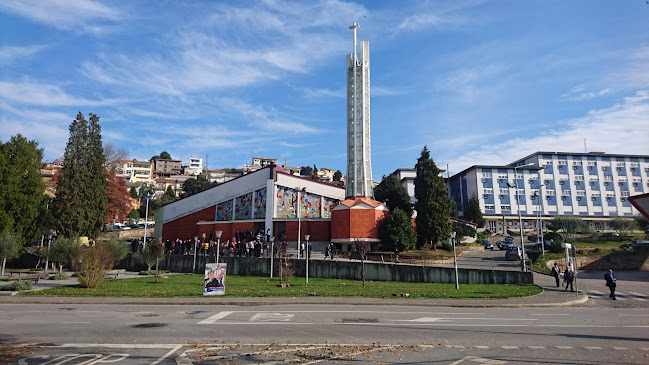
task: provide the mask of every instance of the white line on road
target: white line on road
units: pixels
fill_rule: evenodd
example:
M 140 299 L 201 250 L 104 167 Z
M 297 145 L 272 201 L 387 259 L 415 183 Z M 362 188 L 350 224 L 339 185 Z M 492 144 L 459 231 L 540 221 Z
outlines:
M 649 316 L 649 314 L 618 314 L 618 316 Z
M 67 344 L 53 345 L 47 347 L 66 348 L 106 348 L 129 349 L 161 349 L 174 348 L 178 346 L 183 346 L 178 344 L 112 344 L 90 343 L 65 343 Z
M 544 346 L 528 346 L 529 349 L 546 349 L 546 347 Z
M 602 347 L 592 346 L 584 346 L 586 349 L 591 350 L 602 350 Z
M 477 349 L 489 349 L 489 346 L 473 346 Z
M 216 314 L 208 318 L 198 322 L 197 324 L 213 324 L 220 319 L 221 319 L 233 313 L 232 311 L 223 311 L 221 312 Z
M 555 346 L 555 348 L 562 350 L 569 350 L 574 348 L 571 346 Z
M 61 322 L 64 324 L 90 324 L 93 322 L 75 321 L 71 321 L 67 322 Z
M 518 349 L 518 346 L 501 346 L 502 349 Z
M 182 348 L 183 347 L 179 345 L 169 351 L 161 357 L 159 358 L 155 361 L 150 364 L 151 365 L 156 365 L 158 364 L 165 359 L 178 350 Z
M 629 350 L 628 348 L 624 347 L 612 347 L 612 349 L 617 350 Z
M 545 316 L 568 316 L 571 314 L 558 314 L 548 313 L 546 314 L 542 313 L 538 314 L 534 313 L 530 315 Z

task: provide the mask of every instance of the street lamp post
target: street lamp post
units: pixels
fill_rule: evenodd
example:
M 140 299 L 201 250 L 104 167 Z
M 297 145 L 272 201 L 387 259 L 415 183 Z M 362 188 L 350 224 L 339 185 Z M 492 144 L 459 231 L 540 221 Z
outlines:
M 296 256 L 299 258 L 301 239 L 301 215 L 300 208 L 301 204 L 300 197 L 300 192 L 306 192 L 306 188 L 303 187 L 301 188 L 298 187 L 297 196 L 297 206 L 298 226 L 298 230 L 297 247 Z
M 203 239 L 200 247 L 206 252 L 204 252 L 204 256 L 208 255 L 207 254 L 207 249 L 206 251 L 204 244 L 205 246 L 206 238 L 206 233 L 203 233 L 202 235 L 202 239 Z
M 521 265 L 523 272 L 527 271 L 526 267 L 525 258 L 526 258 L 525 251 L 523 233 L 522 217 L 520 207 L 520 198 L 518 182 L 517 171 L 517 167 L 524 167 L 533 165 L 535 163 L 530 163 L 520 166 L 514 166 L 514 174 L 516 194 L 517 206 L 519 221 L 520 236 L 522 256 Z
M 270 278 L 273 278 L 273 273 L 274 265 L 273 267 L 274 251 L 274 236 L 270 236 L 270 250 L 271 248 L 270 257 Z
M 305 261 L 306 267 L 305 284 L 308 284 L 309 272 L 309 258 L 310 254 L 309 249 L 309 243 L 310 235 L 308 234 L 305 235 L 306 246 L 306 250 Z
M 196 261 L 196 253 L 197 243 L 199 238 L 200 237 L 196 236 L 194 238 L 194 247 L 193 264 L 193 269 L 192 273 L 195 273 Z
M 451 234 L 453 248 L 454 258 L 454 263 L 455 279 L 455 283 L 456 289 L 459 289 L 458 268 L 457 265 L 456 251 L 456 247 L 455 243 L 457 234 L 454 230 Z
M 215 231 L 215 233 L 217 240 L 217 248 L 216 261 L 217 265 L 219 263 L 220 245 L 220 239 L 222 235 L 223 232 L 219 230 L 220 231 Z
M 146 200 L 145 219 L 144 231 L 143 244 L 143 251 L 146 247 L 147 230 L 148 222 L 148 211 L 149 201 L 151 196 L 151 192 L 149 191 L 146 195 Z

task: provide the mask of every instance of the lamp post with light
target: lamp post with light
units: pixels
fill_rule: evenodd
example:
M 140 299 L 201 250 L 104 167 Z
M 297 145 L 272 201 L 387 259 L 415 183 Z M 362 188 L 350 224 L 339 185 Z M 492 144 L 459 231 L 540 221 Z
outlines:
M 527 271 L 526 267 L 525 258 L 526 258 L 525 251 L 523 235 L 524 235 L 523 231 L 522 218 L 520 207 L 520 198 L 517 173 L 517 168 L 521 167 L 525 167 L 530 166 L 535 164 L 533 163 L 529 163 L 524 165 L 518 166 L 514 166 L 514 174 L 516 194 L 517 208 L 519 220 L 520 237 L 521 243 L 521 248 L 522 256 L 521 265 L 523 272 Z
M 274 251 L 274 236 L 271 235 L 270 238 L 271 249 L 270 256 L 270 278 L 273 278 L 273 273 L 274 265 L 273 267 Z
M 220 231 L 215 231 L 215 235 L 217 239 L 217 248 L 216 261 L 217 265 L 219 263 L 220 245 L 220 239 L 222 235 L 223 231 L 218 230 Z
M 303 187 L 301 188 L 298 187 L 297 196 L 297 206 L 298 228 L 298 232 L 297 247 L 296 256 L 299 258 L 301 239 L 301 214 L 300 209 L 301 203 L 300 196 L 300 192 L 306 192 L 306 188 Z
M 306 246 L 306 250 L 305 261 L 306 267 L 305 284 L 308 284 L 309 272 L 309 255 L 310 257 L 309 243 L 310 235 L 308 234 L 305 235 Z
M 148 220 L 148 213 L 149 201 L 152 195 L 150 190 L 146 195 L 146 200 L 145 219 L 144 230 L 143 247 L 142 245 L 143 251 L 146 247 L 147 232 Z
M 455 279 L 455 283 L 456 289 L 459 289 L 458 268 L 457 265 L 456 250 L 456 246 L 455 244 L 457 233 L 458 232 L 452 231 L 451 234 L 453 248 L 454 258 L 454 263 Z
M 194 236 L 194 247 L 193 268 L 192 273 L 195 273 L 196 261 L 196 257 L 197 245 L 199 238 L 198 236 Z

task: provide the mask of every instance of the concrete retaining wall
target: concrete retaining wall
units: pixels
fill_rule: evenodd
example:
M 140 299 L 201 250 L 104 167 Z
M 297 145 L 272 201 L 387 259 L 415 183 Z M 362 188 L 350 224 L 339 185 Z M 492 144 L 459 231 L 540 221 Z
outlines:
M 365 262 L 366 280 L 381 281 L 455 283 L 454 271 L 452 268 L 421 266 L 402 264 Z M 459 282 L 465 284 L 533 284 L 532 272 L 479 270 L 475 269 L 458 269 Z M 360 261 L 332 261 L 316 260 L 310 262 L 309 271 L 309 276 L 316 278 L 333 278 L 361 280 L 361 266 Z M 228 264 L 227 274 L 233 275 L 270 276 L 270 259 L 225 257 L 219 260 Z M 161 268 L 175 272 L 192 272 L 193 256 L 187 255 L 168 255 L 161 264 Z M 116 267 L 139 271 L 147 267 L 138 262 L 130 255 Z M 305 270 L 305 260 L 290 260 L 297 276 L 304 276 Z M 205 263 L 214 261 L 209 257 L 198 256 L 196 262 L 196 272 L 203 272 Z

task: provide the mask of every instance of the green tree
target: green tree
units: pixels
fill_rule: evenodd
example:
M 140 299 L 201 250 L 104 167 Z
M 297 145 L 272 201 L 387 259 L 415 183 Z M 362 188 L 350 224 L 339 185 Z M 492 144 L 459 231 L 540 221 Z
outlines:
M 135 209 L 134 209 L 128 214 L 128 218 L 133 219 L 138 219 L 140 218 L 140 214 L 139 210 Z
M 572 242 L 573 238 L 576 233 L 587 233 L 590 231 L 590 227 L 580 218 L 576 216 L 571 216 L 559 215 L 553 217 L 552 221 L 548 222 L 546 225 L 546 227 L 554 232 L 562 231 L 564 236 L 565 242 Z
M 57 230 L 63 235 L 69 238 L 83 236 L 95 237 L 105 221 L 107 213 L 107 200 L 105 191 L 107 183 L 105 165 L 105 159 L 101 139 L 101 129 L 99 125 L 99 117 L 91 113 L 90 122 L 86 121 L 83 115 L 79 112 L 76 118 L 69 127 L 70 135 L 64 155 L 63 166 L 58 176 L 57 192 L 53 204 L 54 215 L 57 219 Z
M 639 229 L 646 232 L 649 231 L 649 219 L 646 217 L 642 215 L 635 215 L 633 218 L 635 221 L 638 228 Z
M 388 175 L 383 177 L 381 183 L 374 188 L 374 196 L 376 200 L 386 202 L 386 204 L 391 211 L 398 208 L 409 217 L 412 217 L 413 210 L 410 201 L 410 197 L 406 189 L 401 184 L 395 175 Z
M 457 243 L 461 243 L 464 237 L 476 237 L 476 229 L 472 226 L 467 224 L 460 221 L 455 221 L 455 219 L 452 223 L 452 228 L 456 233 L 456 237 Z
M 482 214 L 480 207 L 480 203 L 478 198 L 474 193 L 469 200 L 464 210 L 464 220 L 472 222 L 478 225 L 479 229 L 485 226 L 486 222 Z
M 450 209 L 446 185 L 439 169 L 430 156 L 429 150 L 425 146 L 416 165 L 417 175 L 414 182 L 415 188 L 416 207 L 417 215 L 416 219 L 417 233 L 417 246 L 421 247 L 425 244 L 431 244 L 436 250 L 437 242 L 450 238 L 451 227 L 450 218 Z
M 140 198 L 136 188 L 135 187 L 131 187 L 130 190 L 130 194 L 131 198 L 136 199 Z
M 41 251 L 40 252 L 42 258 L 49 258 L 49 261 L 58 264 L 59 268 L 59 273 L 62 273 L 62 268 L 68 263 L 78 256 L 80 252 L 81 245 L 78 239 L 76 239 L 59 236 L 57 239 L 50 243 L 49 247 Z
M 15 232 L 5 229 L 0 232 L 0 257 L 2 260 L 2 269 L 0 275 L 4 275 L 5 267 L 7 260 L 10 260 L 19 256 L 21 251 L 22 245 L 18 236 Z
M 459 214 L 458 205 L 454 199 L 453 198 L 449 198 L 449 216 L 453 218 L 459 218 Z
M 628 218 L 616 217 L 610 220 L 608 224 L 612 229 L 616 231 L 621 235 L 626 235 L 630 232 L 637 228 L 636 220 Z
M 313 174 L 313 168 L 309 166 L 302 166 L 300 171 L 300 175 L 304 177 L 311 177 Z
M 378 232 L 382 248 L 387 251 L 393 251 L 396 247 L 400 251 L 407 251 L 416 248 L 417 237 L 412 227 L 411 221 L 408 215 L 398 207 L 391 210 L 389 214 L 379 225 Z
M 151 161 L 159 159 L 172 159 L 171 155 L 166 151 L 162 151 L 159 155 L 152 156 L 150 160 Z
M 19 134 L 11 137 L 7 143 L 0 143 L 0 230 L 10 230 L 20 238 L 31 239 L 40 234 L 38 223 L 38 219 L 45 202 L 44 191 L 45 187 L 40 174 L 43 152 L 35 141 L 29 141 Z
M 204 175 L 200 175 L 195 178 L 190 178 L 185 181 L 183 187 L 183 192 L 179 195 L 182 197 L 188 196 L 205 190 L 211 187 L 216 185 L 209 182 L 209 181 Z
M 343 174 L 342 173 L 340 170 L 338 170 L 334 173 L 333 177 L 333 181 L 341 182 Z

